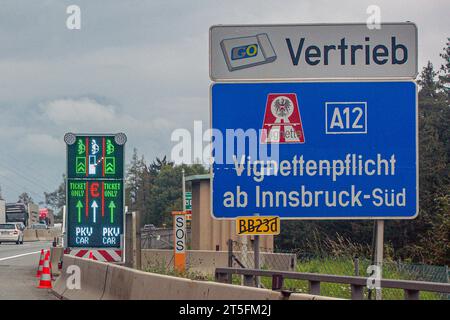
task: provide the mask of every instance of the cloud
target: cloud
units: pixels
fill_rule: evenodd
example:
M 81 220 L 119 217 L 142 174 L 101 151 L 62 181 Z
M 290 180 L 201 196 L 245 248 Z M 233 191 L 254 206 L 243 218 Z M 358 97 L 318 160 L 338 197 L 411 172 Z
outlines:
M 18 147 L 19 151 L 22 151 L 31 154 L 41 156 L 52 156 L 59 155 L 64 152 L 65 148 L 64 142 L 60 139 L 44 133 L 35 133 L 31 134 L 27 134 L 23 139 L 19 140 Z
M 85 124 L 89 125 L 95 123 L 102 123 L 114 121 L 116 117 L 113 106 L 100 104 L 95 101 L 88 98 L 82 98 L 77 100 L 73 99 L 59 99 L 40 104 L 40 107 L 48 119 L 59 125 Z
M 110 0 L 107 5 L 101 1 L 78 0 L 82 13 L 82 30 L 70 31 L 65 27 L 66 14 L 65 8 L 74 2 L 69 0 L 24 1 L 20 0 L 3 0 L 0 15 L 0 36 L 2 43 L 0 54 L 0 149 L 9 151 L 16 159 L 0 160 L 0 165 L 20 166 L 29 177 L 38 174 L 53 182 L 59 181 L 65 166 L 63 136 L 65 132 L 124 132 L 128 135 L 127 154 L 135 147 L 150 161 L 156 156 L 169 155 L 171 147 L 170 134 L 176 128 L 192 129 L 194 120 L 203 120 L 205 129 L 209 124 L 209 101 L 210 81 L 208 75 L 208 28 L 214 24 L 320 23 L 329 22 L 366 22 L 366 8 L 373 0 L 349 1 L 299 0 L 193 1 L 133 1 L 133 5 L 120 0 Z M 450 2 L 446 0 L 425 1 L 421 0 L 402 1 L 378 0 L 383 21 L 412 21 L 417 23 L 419 31 L 419 69 L 430 58 L 437 68 L 442 62 L 439 55 L 448 35 Z M 17 198 L 13 191 L 11 198 Z M 32 161 L 34 168 L 28 166 Z
M 46 121 L 50 121 L 54 125 L 76 132 L 90 132 L 94 133 L 101 132 L 124 131 L 131 131 L 139 133 L 164 129 L 170 126 L 170 121 L 164 118 L 160 119 L 157 117 L 145 120 L 144 117 L 138 119 L 126 113 L 119 111 L 119 107 L 109 104 L 103 104 L 91 98 L 85 97 L 75 99 L 71 98 L 57 99 L 38 104 L 41 111 L 41 120 Z

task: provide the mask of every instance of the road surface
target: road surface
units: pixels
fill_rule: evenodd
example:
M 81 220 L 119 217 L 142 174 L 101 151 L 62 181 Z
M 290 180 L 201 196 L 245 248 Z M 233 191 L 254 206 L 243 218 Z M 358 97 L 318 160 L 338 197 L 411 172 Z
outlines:
M 40 242 L 26 242 L 22 245 L 18 245 L 10 243 L 0 243 L 0 300 L 10 299 L 31 300 L 53 300 L 57 298 L 48 290 L 36 288 L 38 284 L 38 280 L 35 276 L 39 260 L 39 256 L 41 249 L 50 249 L 51 242 L 38 241 Z

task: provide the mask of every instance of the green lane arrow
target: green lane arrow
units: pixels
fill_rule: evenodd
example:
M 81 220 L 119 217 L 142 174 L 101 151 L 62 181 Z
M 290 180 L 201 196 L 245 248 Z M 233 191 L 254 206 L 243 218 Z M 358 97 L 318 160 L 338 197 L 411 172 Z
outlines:
M 116 207 L 116 206 L 113 201 L 111 201 L 108 207 L 110 210 L 110 222 L 113 223 L 114 223 L 114 210 Z
M 79 174 L 85 174 L 86 172 L 86 158 L 84 157 L 76 157 L 76 173 Z
M 76 205 L 76 207 L 78 211 L 78 223 L 81 223 L 81 210 L 83 207 L 83 205 L 81 201 L 79 199 Z

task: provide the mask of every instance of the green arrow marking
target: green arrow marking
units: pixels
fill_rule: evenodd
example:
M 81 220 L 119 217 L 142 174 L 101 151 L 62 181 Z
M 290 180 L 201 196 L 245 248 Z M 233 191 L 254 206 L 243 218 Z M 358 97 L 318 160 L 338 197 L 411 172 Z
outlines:
M 114 210 L 116 207 L 116 206 L 113 201 L 111 201 L 108 207 L 110 210 L 110 222 L 113 223 L 114 223 Z
M 83 207 L 83 205 L 81 201 L 79 199 L 76 205 L 76 207 L 78 211 L 78 223 L 81 223 L 81 210 Z
M 79 174 L 85 174 L 86 172 L 86 158 L 84 157 L 76 157 L 76 173 Z
M 113 157 L 105 157 L 105 174 L 115 174 L 115 158 Z

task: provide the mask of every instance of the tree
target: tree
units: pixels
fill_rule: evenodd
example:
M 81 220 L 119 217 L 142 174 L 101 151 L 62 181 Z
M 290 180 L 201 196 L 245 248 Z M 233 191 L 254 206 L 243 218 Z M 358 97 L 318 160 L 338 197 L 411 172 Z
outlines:
M 48 207 L 54 210 L 56 216 L 62 217 L 63 212 L 63 208 L 66 203 L 66 190 L 65 175 L 62 176 L 63 180 L 57 188 L 56 190 L 50 193 L 44 192 L 45 204 Z
M 446 47 L 443 48 L 444 53 L 443 51 L 440 55 L 444 60 L 443 64 L 441 65 L 439 79 L 439 83 L 442 90 L 443 90 L 447 97 L 447 103 L 450 99 L 450 38 L 447 38 Z
M 167 161 L 167 157 L 165 156 L 164 155 L 163 159 L 156 157 L 156 161 L 155 159 L 150 166 L 150 170 L 157 173 L 164 167 L 166 166 L 170 166 L 172 167 L 174 166 L 174 162 Z
M 23 193 L 19 195 L 18 200 L 19 203 L 23 203 L 23 204 L 27 205 L 34 202 L 33 201 L 32 197 L 26 192 L 23 192 Z
M 125 183 L 125 202 L 131 212 L 137 209 L 138 199 L 139 195 L 138 194 L 142 184 L 143 174 L 144 169 L 145 165 L 144 158 L 139 159 L 138 152 L 134 147 L 132 159 L 127 169 Z
M 207 173 L 206 169 L 201 164 L 183 165 L 175 166 L 173 163 L 167 162 L 167 164 L 163 165 L 158 173 L 154 178 L 148 196 L 147 210 L 144 215 L 144 221 L 147 223 L 151 223 L 160 226 L 164 224 L 171 225 L 172 219 L 171 211 L 182 210 L 183 205 L 182 192 L 182 171 L 184 168 L 186 176 Z
M 419 92 L 419 96 L 422 100 L 428 98 L 437 98 L 437 90 L 439 85 L 437 81 L 436 82 L 436 77 L 438 73 L 434 70 L 433 65 L 429 60 L 427 66 L 423 68 L 418 80 L 417 81 L 421 88 Z

